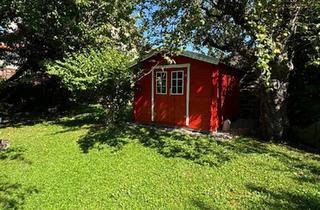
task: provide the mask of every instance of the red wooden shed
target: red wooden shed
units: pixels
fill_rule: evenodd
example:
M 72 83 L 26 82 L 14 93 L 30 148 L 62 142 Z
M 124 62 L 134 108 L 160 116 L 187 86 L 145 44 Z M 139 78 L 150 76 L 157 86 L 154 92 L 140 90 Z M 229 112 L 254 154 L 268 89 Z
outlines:
M 207 56 L 192 52 L 183 52 L 178 55 L 171 57 L 175 64 L 168 64 L 159 51 L 148 55 L 135 65 L 143 70 L 143 75 L 138 82 L 134 98 L 134 120 L 143 123 L 165 125 L 189 128 L 194 130 L 215 131 L 221 126 L 224 120 L 228 119 L 233 120 L 237 118 L 239 114 L 239 71 L 220 63 L 218 58 Z

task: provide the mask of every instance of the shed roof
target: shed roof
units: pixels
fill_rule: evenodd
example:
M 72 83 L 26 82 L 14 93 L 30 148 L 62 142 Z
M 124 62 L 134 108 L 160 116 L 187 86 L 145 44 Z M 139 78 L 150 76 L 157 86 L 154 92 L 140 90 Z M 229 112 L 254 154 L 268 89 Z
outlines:
M 216 57 L 209 56 L 202 54 L 189 51 L 182 51 L 182 52 L 175 54 L 178 56 L 182 56 L 190 58 L 201 61 L 213 64 L 219 64 L 220 60 L 220 58 Z M 130 65 L 130 67 L 132 67 L 136 65 L 140 62 L 142 62 L 158 54 L 163 53 L 162 51 L 153 51 L 148 54 L 137 60 Z

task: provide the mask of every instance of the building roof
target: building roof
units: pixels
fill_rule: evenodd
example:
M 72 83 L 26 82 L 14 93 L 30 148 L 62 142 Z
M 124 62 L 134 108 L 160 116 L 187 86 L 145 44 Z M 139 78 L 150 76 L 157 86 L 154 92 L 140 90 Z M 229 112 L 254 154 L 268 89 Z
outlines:
M 220 58 L 216 57 L 209 56 L 202 54 L 189 51 L 182 51 L 182 52 L 175 54 L 178 56 L 182 56 L 190 58 L 201 61 L 213 64 L 219 64 L 220 60 Z M 131 67 L 132 67 L 136 65 L 140 62 L 142 62 L 158 54 L 162 53 L 162 51 L 152 51 L 152 52 L 133 62 L 130 66 Z

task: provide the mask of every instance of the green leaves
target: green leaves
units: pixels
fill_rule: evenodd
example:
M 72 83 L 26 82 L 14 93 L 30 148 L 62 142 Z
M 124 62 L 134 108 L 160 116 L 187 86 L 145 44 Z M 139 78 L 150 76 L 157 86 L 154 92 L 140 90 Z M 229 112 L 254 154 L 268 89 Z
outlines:
M 127 68 L 128 62 L 128 58 L 122 53 L 116 50 L 110 48 L 106 48 L 98 50 L 92 48 L 79 52 L 70 54 L 65 58 L 61 61 L 57 61 L 53 63 L 48 63 L 47 65 L 48 73 L 60 77 L 64 83 L 70 90 L 74 91 L 89 90 L 93 90 L 100 86 L 105 82 L 114 79 L 115 75 L 117 75 L 115 79 L 121 77 L 126 78 L 129 74 Z
M 45 1 L 41 0 L 28 1 L 24 0 L 3 0 L 0 5 L 0 26 L 6 28 L 13 22 L 17 23 L 18 29 L 16 32 L 0 36 L 1 41 L 10 46 L 24 46 L 14 51 L 21 57 L 21 62 L 27 68 L 37 72 L 42 69 L 41 64 L 43 60 L 52 59 L 62 59 L 66 53 L 74 52 L 87 47 L 108 46 L 113 46 L 128 52 L 128 54 L 136 55 L 142 38 L 137 27 L 135 25 L 135 19 L 132 15 L 135 8 L 136 2 L 127 0 L 121 1 L 114 1 L 101 0 L 97 1 L 79 0 L 68 0 L 64 1 L 60 0 Z M 0 59 L 9 59 L 8 56 L 1 55 Z
M 62 61 L 50 62 L 46 64 L 47 72 L 60 78 L 65 86 L 73 93 L 76 98 L 78 98 L 86 94 L 85 97 L 93 98 L 97 102 L 101 103 L 108 110 L 110 114 L 107 119 L 112 121 L 117 120 L 122 114 L 132 96 L 133 92 L 134 75 L 132 70 L 128 69 L 130 59 L 123 53 L 112 48 L 107 47 L 99 49 L 91 48 L 78 52 L 70 54 L 65 58 Z
M 317 9 L 315 1 L 309 1 L 305 0 L 288 2 L 284 0 L 274 0 L 268 1 L 264 0 L 244 1 L 208 1 L 192 1 L 164 0 L 145 0 L 140 12 L 143 14 L 145 23 L 149 26 L 151 41 L 154 45 L 175 50 L 191 43 L 198 49 L 207 48 L 211 53 L 211 49 L 218 48 L 232 55 L 241 55 L 240 64 L 244 64 L 249 69 L 255 68 L 262 73 L 263 83 L 270 79 L 271 75 L 276 77 L 277 71 L 270 64 L 277 61 L 281 65 L 289 65 L 291 61 L 292 56 L 289 52 L 296 44 L 292 37 L 299 28 L 303 31 L 310 31 L 309 21 L 305 21 L 303 17 L 318 17 Z

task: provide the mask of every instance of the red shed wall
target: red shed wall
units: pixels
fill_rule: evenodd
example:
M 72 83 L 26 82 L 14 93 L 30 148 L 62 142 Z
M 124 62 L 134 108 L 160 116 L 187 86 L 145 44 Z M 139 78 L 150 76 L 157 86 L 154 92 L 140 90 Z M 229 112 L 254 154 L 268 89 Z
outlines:
M 190 97 L 189 104 L 190 102 L 189 123 L 189 127 L 193 129 L 212 131 L 217 129 L 216 124 L 217 108 L 213 102 L 216 101 L 215 95 L 214 93 L 216 85 L 213 80 L 214 72 L 218 72 L 218 67 L 212 64 L 191 59 L 189 59 L 190 65 Z
M 219 126 L 222 126 L 223 122 L 228 119 L 232 121 L 233 121 L 239 117 L 240 109 L 239 86 L 240 78 L 239 73 L 236 69 L 228 67 L 224 65 L 220 64 L 219 67 L 219 73 L 217 78 L 217 92 L 218 116 Z
M 199 130 L 216 131 L 221 124 L 223 119 L 229 118 L 230 119 L 234 118 L 237 114 L 238 104 L 233 100 L 238 100 L 236 94 L 238 90 L 236 85 L 232 85 L 234 81 L 238 81 L 234 75 L 230 74 L 233 71 L 229 71 L 224 65 L 216 65 L 181 56 L 174 57 L 176 64 L 190 64 L 190 83 L 189 114 L 189 128 Z M 144 69 L 145 76 L 137 83 L 137 90 L 134 99 L 134 119 L 137 121 L 147 123 L 152 123 L 151 118 L 151 72 L 150 73 L 151 68 L 157 64 L 160 65 L 168 65 L 161 56 L 155 56 L 145 61 L 141 64 L 140 68 Z
M 134 97 L 134 101 L 133 105 L 134 111 L 134 120 L 137 121 L 145 123 L 150 123 L 151 121 L 151 73 L 144 75 L 137 83 Z M 145 73 L 147 72 L 146 70 Z

